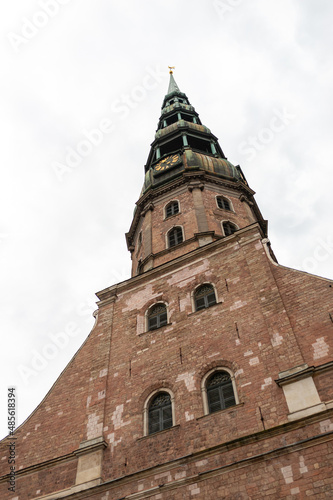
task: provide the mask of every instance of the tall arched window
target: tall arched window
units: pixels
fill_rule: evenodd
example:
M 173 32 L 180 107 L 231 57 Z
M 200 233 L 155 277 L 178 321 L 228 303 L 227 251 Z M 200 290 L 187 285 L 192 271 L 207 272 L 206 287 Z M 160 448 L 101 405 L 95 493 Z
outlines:
M 219 195 L 216 199 L 218 207 L 222 209 L 231 211 L 231 207 L 230 202 L 227 198 L 220 196 Z
M 202 309 L 207 308 L 215 304 L 216 304 L 216 298 L 214 289 L 212 285 L 210 284 L 205 284 L 201 286 L 195 291 L 194 297 L 195 311 L 198 311 Z
M 179 213 L 179 205 L 178 201 L 171 201 L 165 208 L 165 218 L 171 217 L 171 216 Z
M 177 245 L 183 242 L 183 237 L 182 228 L 178 226 L 170 230 L 168 234 L 168 247 L 172 247 Z
M 167 310 L 166 305 L 162 303 L 159 303 L 151 307 L 148 313 L 148 331 L 153 330 L 161 327 L 167 324 Z
M 173 424 L 172 419 L 172 406 L 170 394 L 166 392 L 159 392 L 152 400 L 149 406 L 148 413 L 148 433 L 151 434 L 170 428 Z
M 209 414 L 235 405 L 236 401 L 231 377 L 229 373 L 221 370 L 222 371 L 216 371 L 207 379 L 206 384 L 207 400 L 208 404 L 208 408 Z
M 227 222 L 223 222 L 223 227 L 224 235 L 227 236 L 228 236 L 234 233 L 238 229 L 237 226 L 229 221 L 225 221 Z

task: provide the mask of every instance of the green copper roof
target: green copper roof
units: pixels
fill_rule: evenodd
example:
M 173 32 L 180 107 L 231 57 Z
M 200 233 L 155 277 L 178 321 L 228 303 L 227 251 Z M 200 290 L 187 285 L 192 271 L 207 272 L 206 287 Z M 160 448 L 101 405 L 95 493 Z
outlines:
M 170 79 L 168 91 L 167 95 L 173 92 L 180 92 L 180 90 L 173 76 L 173 73 L 170 73 Z
M 149 189 L 165 184 L 177 177 L 183 176 L 184 172 L 195 171 L 204 171 L 214 176 L 230 181 L 237 182 L 242 180 L 242 176 L 235 166 L 225 158 L 220 158 L 198 152 L 195 152 L 190 149 L 186 149 L 183 153 L 179 155 L 179 161 L 173 168 L 168 169 L 161 173 L 157 172 L 152 168 L 147 171 L 145 175 L 144 184 L 141 192 L 140 197 Z

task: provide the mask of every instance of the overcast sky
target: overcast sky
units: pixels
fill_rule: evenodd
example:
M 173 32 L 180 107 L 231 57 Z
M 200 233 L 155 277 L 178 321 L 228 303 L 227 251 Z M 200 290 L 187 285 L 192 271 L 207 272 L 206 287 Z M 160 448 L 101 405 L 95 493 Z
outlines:
M 281 264 L 333 278 L 332 184 L 333 80 L 333 3 L 329 0 L 167 0 L 16 0 L 0 6 L 1 37 L 0 122 L 1 126 L 0 311 L 1 370 L 0 377 L 0 437 L 7 435 L 6 392 L 8 386 L 16 386 L 18 405 L 18 423 L 22 422 L 40 402 L 90 332 L 97 291 L 128 278 L 130 274 L 130 255 L 126 247 L 124 234 L 130 227 L 133 210 L 143 183 L 143 169 L 156 128 L 162 102 L 168 87 L 168 65 L 175 66 L 175 80 L 197 110 L 203 123 L 216 135 L 225 154 L 232 163 L 241 165 L 264 216 L 269 222 L 269 234 L 274 252 Z

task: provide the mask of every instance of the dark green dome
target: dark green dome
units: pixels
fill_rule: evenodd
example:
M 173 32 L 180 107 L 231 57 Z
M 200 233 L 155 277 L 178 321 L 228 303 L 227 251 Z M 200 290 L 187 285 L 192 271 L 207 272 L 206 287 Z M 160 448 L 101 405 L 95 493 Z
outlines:
M 144 184 L 140 196 L 144 194 L 149 188 L 157 187 L 170 181 L 177 177 L 181 176 L 184 172 L 193 171 L 206 171 L 206 172 L 225 179 L 236 182 L 242 179 L 240 172 L 231 162 L 224 158 L 216 157 L 193 151 L 190 149 L 186 149 L 180 157 L 181 159 L 180 163 L 176 166 L 170 169 L 163 171 L 163 173 L 158 173 L 152 168 L 147 171 L 145 175 Z

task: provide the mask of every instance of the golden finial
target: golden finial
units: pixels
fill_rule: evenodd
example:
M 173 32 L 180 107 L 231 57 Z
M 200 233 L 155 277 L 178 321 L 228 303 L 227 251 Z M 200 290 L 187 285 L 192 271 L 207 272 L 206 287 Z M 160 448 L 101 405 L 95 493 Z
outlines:
M 172 74 L 173 74 L 173 69 L 175 69 L 174 65 L 173 67 L 168 66 L 169 70 L 170 70 L 169 73 Z

